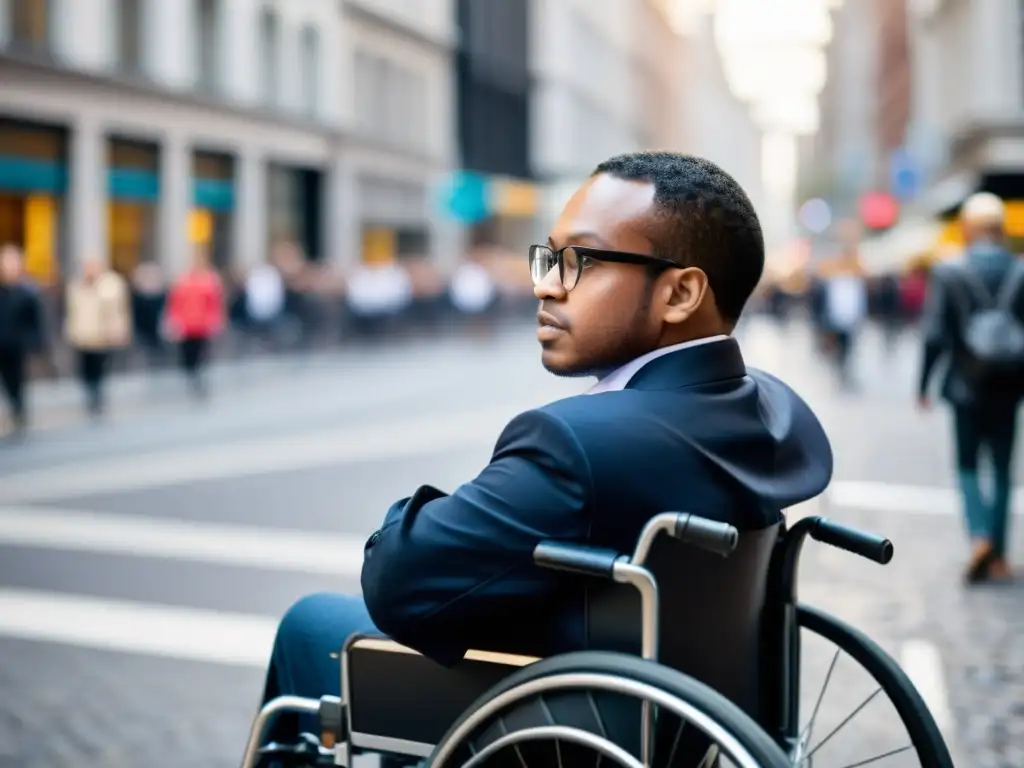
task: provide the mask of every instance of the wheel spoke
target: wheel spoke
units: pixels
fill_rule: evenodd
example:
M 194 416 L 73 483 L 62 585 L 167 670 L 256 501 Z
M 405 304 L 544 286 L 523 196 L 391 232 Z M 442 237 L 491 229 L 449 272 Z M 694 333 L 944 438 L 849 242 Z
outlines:
M 837 648 L 830 665 L 815 705 L 810 719 L 807 725 L 799 737 L 799 741 L 803 742 L 805 737 L 809 743 L 816 720 L 833 672 L 842 649 Z
M 512 745 L 522 767 L 523 768 L 529 768 L 524 758 L 518 745 Z M 510 732 L 509 731 L 503 716 L 498 716 L 498 723 L 504 736 Z
M 539 695 L 538 702 L 543 711 L 548 723 L 552 725 L 558 725 L 544 697 Z M 563 768 L 563 766 L 559 740 L 554 738 L 554 746 L 556 755 L 556 759 L 558 768 Z
M 686 720 L 681 718 L 673 741 L 672 746 L 665 764 L 667 768 L 672 765 L 680 744 L 682 735 L 686 724 Z
M 906 746 L 893 750 L 859 762 L 843 766 L 843 768 L 861 768 L 861 767 L 895 755 L 900 754 L 908 750 L 913 749 L 913 745 L 906 745 Z
M 595 699 L 592 692 L 588 690 L 587 695 L 588 700 L 598 726 L 600 734 L 603 738 L 608 739 L 607 731 Z M 600 752 L 597 755 L 597 759 L 595 764 L 595 768 L 600 768 L 603 756 Z
M 809 760 L 815 753 L 849 722 L 881 692 L 883 688 L 879 687 L 869 696 L 855 709 L 837 726 L 815 747 L 808 753 L 805 759 Z

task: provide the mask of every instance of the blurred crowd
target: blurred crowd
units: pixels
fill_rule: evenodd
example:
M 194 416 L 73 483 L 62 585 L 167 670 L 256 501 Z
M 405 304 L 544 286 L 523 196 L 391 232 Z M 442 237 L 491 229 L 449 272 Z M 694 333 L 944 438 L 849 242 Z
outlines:
M 171 280 L 155 263 L 143 263 L 130 275 L 121 275 L 98 260 L 84 260 L 80 272 L 60 287 L 39 286 L 25 273 L 23 254 L 14 246 L 0 248 L 0 376 L 17 433 L 29 423 L 24 392 L 34 378 L 74 375 L 81 381 L 88 411 L 95 416 L 105 411 L 104 383 L 111 370 L 180 367 L 196 396 L 206 395 L 204 368 L 209 358 L 312 350 L 346 344 L 380 344 L 390 339 L 463 332 L 486 333 L 504 320 L 532 315 L 536 308 L 524 257 L 487 245 L 473 249 L 447 274 L 427 257 L 409 257 L 377 264 L 360 263 L 348 272 L 306 260 L 295 245 L 283 241 L 272 248 L 268 261 L 243 269 L 215 270 L 204 247 L 194 249 L 188 269 Z

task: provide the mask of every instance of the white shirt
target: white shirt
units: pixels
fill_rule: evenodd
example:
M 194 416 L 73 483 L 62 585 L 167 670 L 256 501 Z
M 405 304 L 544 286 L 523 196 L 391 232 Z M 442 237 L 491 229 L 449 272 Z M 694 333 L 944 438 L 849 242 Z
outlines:
M 835 329 L 844 331 L 856 328 L 863 320 L 867 312 L 867 289 L 863 279 L 854 275 L 844 275 L 834 277 L 827 283 L 827 307 L 829 319 Z
M 681 350 L 727 339 L 726 334 L 709 337 L 688 341 L 654 350 L 637 358 L 617 369 L 602 379 L 585 394 L 598 394 L 611 391 L 623 390 L 635 374 L 650 362 L 662 356 Z
M 277 269 L 271 265 L 265 264 L 255 267 L 250 274 L 246 283 L 245 299 L 248 313 L 255 319 L 265 321 L 270 320 L 279 315 L 284 308 L 285 296 L 284 284 L 281 276 Z
M 350 308 L 359 315 L 370 316 L 393 314 L 402 311 L 411 302 L 413 288 L 407 271 L 394 263 L 389 265 L 372 267 L 362 266 L 357 268 L 348 283 L 347 302 Z
M 455 272 L 450 286 L 452 302 L 459 311 L 468 314 L 474 314 L 485 310 L 493 300 L 496 290 L 494 283 L 486 269 L 478 264 L 464 264 Z

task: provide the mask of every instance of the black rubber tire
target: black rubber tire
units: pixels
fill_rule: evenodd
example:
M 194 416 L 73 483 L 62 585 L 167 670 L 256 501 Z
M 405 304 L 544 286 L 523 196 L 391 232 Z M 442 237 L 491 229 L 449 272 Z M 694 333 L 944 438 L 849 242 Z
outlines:
M 481 707 L 498 696 L 528 682 L 552 676 L 570 673 L 602 674 L 624 678 L 649 685 L 689 704 L 715 722 L 727 732 L 745 749 L 761 768 L 791 768 L 791 763 L 783 751 L 753 719 L 719 693 L 694 679 L 673 669 L 629 655 L 609 652 L 583 651 L 556 656 L 532 664 L 519 670 L 500 682 L 475 701 L 447 732 L 434 750 L 434 756 L 450 741 L 459 727 Z M 433 756 L 428 763 L 434 767 Z
M 876 682 L 894 706 L 907 731 L 922 768 L 955 768 L 945 741 L 928 708 L 913 684 L 895 660 L 862 632 L 823 612 L 811 607 L 799 605 L 797 615 L 797 622 L 800 628 L 826 639 L 856 661 Z

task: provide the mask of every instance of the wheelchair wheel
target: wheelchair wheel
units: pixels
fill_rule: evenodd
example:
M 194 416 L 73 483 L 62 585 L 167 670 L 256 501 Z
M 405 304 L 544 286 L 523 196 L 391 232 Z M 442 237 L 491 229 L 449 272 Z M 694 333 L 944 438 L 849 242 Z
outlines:
M 942 735 L 923 699 L 902 669 L 882 648 L 858 630 L 816 609 L 801 605 L 798 609 L 797 620 L 801 633 L 800 666 L 804 667 L 812 642 L 817 646 L 825 642 L 833 648 L 829 661 L 822 685 L 814 688 L 810 716 L 799 735 L 798 753 L 792 758 L 796 768 L 820 768 L 824 766 L 918 766 L 922 768 L 953 768 L 954 764 Z M 840 721 L 823 727 L 817 721 L 840 660 L 845 653 L 868 678 L 862 690 L 855 690 L 858 686 L 842 684 L 840 694 L 845 700 Z M 891 726 L 894 710 L 907 735 L 892 745 L 864 735 L 864 723 L 870 717 Z M 828 757 L 827 745 L 842 748 L 835 736 L 850 726 L 853 731 L 859 731 L 848 751 L 840 756 Z M 886 699 L 892 707 L 883 706 Z
M 672 669 L 628 655 L 602 652 L 578 652 L 543 660 L 517 671 L 479 698 L 453 726 L 437 746 L 428 764 L 433 768 L 475 768 L 606 765 L 627 768 L 656 768 L 679 765 L 688 768 L 791 768 L 787 756 L 751 718 L 714 690 Z M 645 722 L 650 723 L 647 740 L 643 736 Z

